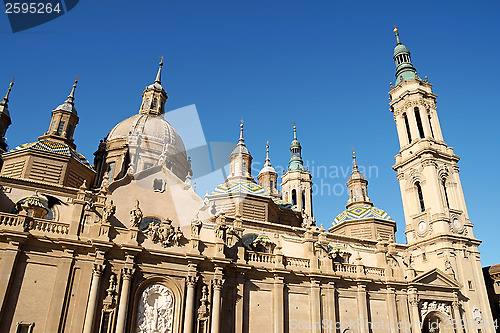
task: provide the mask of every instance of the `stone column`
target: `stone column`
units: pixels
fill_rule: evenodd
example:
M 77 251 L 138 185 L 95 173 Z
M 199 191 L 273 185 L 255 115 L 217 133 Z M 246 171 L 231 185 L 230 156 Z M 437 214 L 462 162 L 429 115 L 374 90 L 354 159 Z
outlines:
M 312 318 L 312 328 L 313 326 L 312 333 L 321 333 L 321 298 L 320 281 L 313 279 L 311 279 L 311 298 L 312 304 L 311 302 Z
M 362 321 L 358 331 L 361 333 L 369 333 L 368 326 L 368 315 L 367 310 L 368 312 L 367 303 L 367 298 L 366 285 L 359 283 L 358 282 L 357 289 L 357 303 L 358 317 L 358 321 Z
M 274 279 L 273 302 L 274 333 L 284 333 L 284 323 L 285 319 L 284 314 L 284 277 L 275 275 Z
M 97 299 L 100 281 L 103 272 L 105 267 L 104 264 L 98 263 L 94 263 L 90 293 L 88 301 L 86 313 L 83 333 L 92 333 L 97 303 Z
M 407 135 L 406 131 L 406 127 L 405 123 L 404 118 L 402 115 L 402 111 L 399 111 L 398 115 L 396 116 L 395 114 L 394 119 L 396 123 L 398 136 L 399 137 L 400 147 L 401 148 L 406 145 L 409 144 Z
M 17 257 L 20 250 L 21 243 L 17 242 L 10 241 L 8 245 L 3 254 L 0 261 L 0 306 L 2 310 L 0 313 L 4 313 L 3 308 L 4 302 L 8 295 L 8 288 L 13 275 L 14 275 L 14 268 Z
M 186 278 L 187 287 L 186 302 L 185 314 L 184 329 L 184 333 L 193 333 L 194 317 L 195 292 L 197 280 L 197 276 L 193 275 L 188 275 Z M 193 274 L 192 272 L 189 273 Z M 196 272 L 193 273 L 196 274 Z
M 244 291 L 245 277 L 243 272 L 238 272 L 237 281 L 237 291 L 235 309 L 235 333 L 243 333 L 243 329 L 244 311 L 245 311 L 244 306 Z
M 328 314 L 329 320 L 328 324 L 330 329 L 326 332 L 332 333 L 336 333 L 336 320 L 337 322 L 336 313 L 336 291 L 335 282 L 329 282 L 328 287 L 327 299 L 328 309 Z
M 464 328 L 462 324 L 460 312 L 460 304 L 458 300 L 454 300 L 452 303 L 452 313 L 455 325 L 454 324 L 457 333 L 464 333 Z
M 396 296 L 396 292 L 395 288 L 391 287 L 387 287 L 386 294 L 387 298 L 387 302 L 388 314 L 390 325 L 390 332 L 392 333 L 396 333 L 398 332 L 397 325 L 397 317 Z
M 125 331 L 126 322 L 128 309 L 128 302 L 130 291 L 130 283 L 132 279 L 133 275 L 135 271 L 133 267 L 124 267 L 121 272 L 122 278 L 122 283 L 117 317 L 116 328 L 115 333 L 124 333 Z
M 47 316 L 47 322 L 44 332 L 57 332 L 61 321 L 61 317 L 63 312 L 63 307 L 65 299 L 67 287 L 70 277 L 71 270 L 73 263 L 73 250 L 66 250 L 66 256 L 62 257 L 60 262 L 58 266 L 57 273 L 55 281 L 55 286 L 52 293 L 51 302 L 48 315 Z
M 417 125 L 414 109 L 413 107 L 409 107 L 406 111 L 406 112 L 408 119 L 412 141 L 420 137 Z
M 216 269 L 216 275 L 212 281 L 213 290 L 212 313 L 211 329 L 211 333 L 220 333 L 220 323 L 221 301 L 221 291 L 224 281 L 222 278 L 222 268 L 218 267 Z
M 408 301 L 410 305 L 410 313 L 411 323 L 412 333 L 420 333 L 421 331 L 420 318 L 419 310 L 418 306 L 419 302 L 417 290 L 416 288 L 409 288 L 408 291 L 409 294 Z

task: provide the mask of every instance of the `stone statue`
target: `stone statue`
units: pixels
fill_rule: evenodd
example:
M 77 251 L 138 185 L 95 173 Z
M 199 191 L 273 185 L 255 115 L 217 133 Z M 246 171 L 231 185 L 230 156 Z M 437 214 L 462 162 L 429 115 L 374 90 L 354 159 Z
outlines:
M 110 220 L 111 216 L 113 216 L 114 215 L 116 211 L 116 207 L 113 202 L 113 200 L 109 199 L 109 201 L 108 199 L 104 208 L 101 220 L 104 223 L 108 223 Z
M 202 226 L 202 222 L 200 220 L 196 219 L 194 219 L 191 223 L 191 236 L 194 237 L 199 237 L 201 230 Z
M 135 203 L 135 207 L 130 212 L 130 227 L 137 228 L 138 228 L 142 220 L 143 215 L 142 211 L 139 206 L 139 200 L 136 200 Z
M 448 257 L 446 257 L 445 262 L 445 273 L 446 273 L 453 276 L 454 279 L 456 279 L 455 276 L 455 272 L 450 261 Z

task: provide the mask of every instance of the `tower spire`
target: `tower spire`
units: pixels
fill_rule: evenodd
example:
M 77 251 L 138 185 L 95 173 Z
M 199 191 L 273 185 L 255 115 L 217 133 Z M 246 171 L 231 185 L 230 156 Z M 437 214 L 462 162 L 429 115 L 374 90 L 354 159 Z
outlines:
M 352 150 L 353 166 L 353 170 L 358 170 L 358 167 L 356 161 L 356 157 L 354 147 L 352 148 L 353 152 Z
M 243 120 L 241 120 L 240 127 L 240 138 L 239 136 L 238 144 L 240 144 L 244 145 L 243 128 L 244 127 Z
M 163 65 L 163 60 L 164 58 L 162 54 L 161 59 L 159 65 L 159 66 L 157 74 L 155 81 L 155 83 L 157 83 L 161 85 L 161 73 Z
M 271 166 L 269 155 L 269 141 L 267 141 L 266 146 L 266 157 L 264 166 Z
M 10 100 L 8 99 L 12 88 L 14 84 L 14 77 L 9 85 L 8 91 L 7 92 L 4 98 L 3 99 L 4 102 L 6 103 Z
M 353 146 L 352 159 L 353 157 L 353 169 L 351 174 L 346 184 L 348 188 L 349 192 L 349 198 L 348 203 L 346 207 L 348 208 L 355 205 L 366 205 L 373 206 L 367 194 L 367 188 L 368 182 L 360 171 L 357 164 L 355 151 Z
M 75 96 L 75 92 L 77 85 L 79 77 L 77 76 L 76 76 L 72 89 L 68 97 L 67 98 L 66 102 L 71 104 L 74 105 Z
M 395 26 L 394 31 L 397 40 L 397 44 L 394 50 L 393 58 L 396 64 L 396 74 L 395 72 L 396 80 L 396 86 L 403 81 L 410 80 L 418 78 L 417 72 L 415 68 L 411 62 L 411 54 L 409 50 L 400 41 L 399 35 L 399 31 Z
M 401 44 L 399 37 L 399 33 L 397 28 L 395 24 L 394 26 L 394 30 L 393 30 L 395 34 L 397 41 L 398 46 L 400 44 Z
M 289 162 L 288 170 L 301 170 L 305 171 L 305 170 L 301 156 L 301 147 L 300 143 L 297 138 L 296 126 L 294 124 L 293 129 L 294 134 L 293 132 L 294 137 L 291 143 L 290 149 L 291 153 L 291 158 Z

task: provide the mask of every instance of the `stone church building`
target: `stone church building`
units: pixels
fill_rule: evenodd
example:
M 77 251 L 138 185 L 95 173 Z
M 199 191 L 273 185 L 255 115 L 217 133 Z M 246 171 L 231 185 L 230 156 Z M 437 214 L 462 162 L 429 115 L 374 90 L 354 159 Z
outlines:
M 404 208 L 406 244 L 395 243 L 396 224 L 383 209 L 377 208 L 368 196 L 368 182 L 358 168 L 354 153 L 352 173 L 347 182 L 349 196 L 345 211 L 332 215 L 333 225 L 328 231 L 313 218 L 312 175 L 304 166 L 297 128 L 292 128 L 289 167 L 279 180 L 268 154 L 260 174 L 251 175 L 252 156 L 246 146 L 241 124 L 238 142 L 229 157 L 228 179 L 202 198 L 193 190 L 191 162 L 180 136 L 164 118 L 167 93 L 161 84 L 162 61 L 155 82 L 145 88 L 138 113 L 118 123 L 97 147 L 93 165 L 77 151 L 73 136 L 79 120 L 75 102 L 76 81 L 65 102 L 53 110 L 49 127 L 37 140 L 8 150 L 3 136 L 11 122 L 8 105 L 12 83 L 0 104 L 1 167 L 0 178 L 0 333 L 108 333 L 112 332 L 155 333 L 284 333 L 303 332 L 326 333 L 452 333 L 494 333 L 491 314 L 473 224 L 469 220 L 454 150 L 445 143 L 440 127 L 432 85 L 418 76 L 407 49 L 401 42 L 396 28 L 397 45 L 394 50 L 396 82 L 388 93 L 400 144 L 395 166 Z

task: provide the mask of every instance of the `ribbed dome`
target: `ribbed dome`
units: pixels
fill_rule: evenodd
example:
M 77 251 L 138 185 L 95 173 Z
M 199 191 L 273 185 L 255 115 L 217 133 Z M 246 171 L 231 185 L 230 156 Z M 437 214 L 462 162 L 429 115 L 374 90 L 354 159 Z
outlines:
M 148 140 L 152 140 L 160 142 L 160 143 L 169 144 L 176 148 L 177 152 L 185 152 L 185 146 L 180 136 L 170 124 L 161 116 L 155 116 L 147 114 L 136 114 L 129 118 L 124 120 L 115 126 L 109 133 L 107 139 L 108 143 L 112 140 L 126 138 L 131 135 L 141 135 L 148 138 Z
M 268 165 L 270 166 L 265 166 L 260 170 L 259 175 L 267 172 L 272 173 L 276 173 L 276 171 L 273 166 Z
M 398 44 L 394 49 L 394 57 L 401 53 L 405 53 L 410 54 L 409 50 L 407 49 L 405 45 L 401 44 Z

